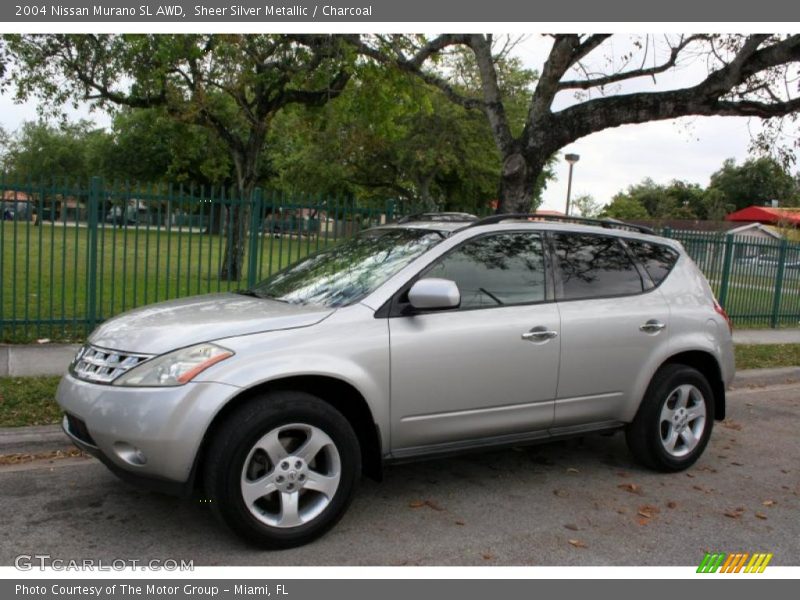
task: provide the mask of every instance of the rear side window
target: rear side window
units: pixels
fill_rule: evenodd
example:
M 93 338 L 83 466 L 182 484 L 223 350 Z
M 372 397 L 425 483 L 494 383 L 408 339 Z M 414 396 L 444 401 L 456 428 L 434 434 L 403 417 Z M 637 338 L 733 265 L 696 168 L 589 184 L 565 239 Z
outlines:
M 616 237 L 597 235 L 564 233 L 553 235 L 555 253 L 558 259 L 561 278 L 561 299 L 568 300 L 636 294 L 643 292 L 643 282 L 638 270 L 625 249 Z
M 515 232 L 485 235 L 466 242 L 444 256 L 431 266 L 424 276 L 454 280 L 461 291 L 461 309 L 484 308 L 540 302 L 545 299 L 545 270 L 542 237 L 537 233 L 520 233 Z
M 667 276 L 675 264 L 678 258 L 678 253 L 672 249 L 665 246 L 634 240 L 626 240 L 626 244 L 634 255 L 636 259 L 645 269 L 652 280 L 655 286 L 658 286 Z

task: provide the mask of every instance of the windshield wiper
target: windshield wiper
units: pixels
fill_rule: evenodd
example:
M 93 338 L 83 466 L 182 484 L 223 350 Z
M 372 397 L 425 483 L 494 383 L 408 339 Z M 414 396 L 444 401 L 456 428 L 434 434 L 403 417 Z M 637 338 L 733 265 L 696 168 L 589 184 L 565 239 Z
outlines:
M 233 292 L 239 295 L 261 298 L 263 298 L 264 297 L 258 294 L 254 291 L 249 289 L 238 289 L 240 290 L 236 290 Z

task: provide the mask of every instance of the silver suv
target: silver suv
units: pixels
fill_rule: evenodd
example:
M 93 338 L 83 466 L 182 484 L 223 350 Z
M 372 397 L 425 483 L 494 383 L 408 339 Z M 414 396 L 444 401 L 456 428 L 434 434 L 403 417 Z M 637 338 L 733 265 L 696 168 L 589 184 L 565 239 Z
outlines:
M 601 431 L 624 430 L 632 454 L 646 466 L 663 471 L 683 470 L 698 459 L 710 438 L 713 422 L 725 416 L 725 391 L 735 372 L 729 322 L 700 271 L 678 243 L 623 223 L 501 215 L 480 219 L 427 216 L 378 227 L 300 261 L 246 291 L 185 298 L 137 309 L 103 323 L 89 338 L 59 385 L 58 401 L 65 413 L 63 427 L 78 446 L 95 455 L 120 477 L 163 490 L 185 492 L 200 488 L 218 516 L 240 535 L 265 547 L 290 547 L 308 542 L 333 526 L 348 506 L 361 473 L 379 479 L 384 464 L 494 446 L 518 445 Z

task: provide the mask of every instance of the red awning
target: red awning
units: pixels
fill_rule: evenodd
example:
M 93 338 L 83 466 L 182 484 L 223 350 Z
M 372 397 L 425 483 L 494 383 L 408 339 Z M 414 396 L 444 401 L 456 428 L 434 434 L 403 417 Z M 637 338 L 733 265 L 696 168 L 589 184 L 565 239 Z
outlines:
M 758 222 L 768 224 L 790 223 L 796 226 L 800 225 L 800 208 L 777 208 L 757 206 L 751 206 L 730 214 L 725 217 L 726 220 L 740 222 Z

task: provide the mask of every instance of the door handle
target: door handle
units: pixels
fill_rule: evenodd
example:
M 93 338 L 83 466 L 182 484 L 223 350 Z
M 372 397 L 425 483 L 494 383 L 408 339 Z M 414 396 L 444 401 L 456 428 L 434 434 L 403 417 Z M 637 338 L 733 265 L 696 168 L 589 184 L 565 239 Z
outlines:
M 666 324 L 655 319 L 650 319 L 639 327 L 640 331 L 647 333 L 657 333 L 666 328 Z
M 558 336 L 558 332 L 551 330 L 549 330 L 542 326 L 533 328 L 529 331 L 522 334 L 521 339 L 526 341 L 537 342 L 546 341 L 554 338 Z

